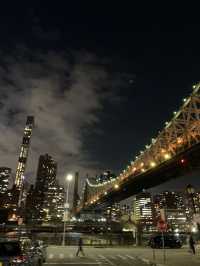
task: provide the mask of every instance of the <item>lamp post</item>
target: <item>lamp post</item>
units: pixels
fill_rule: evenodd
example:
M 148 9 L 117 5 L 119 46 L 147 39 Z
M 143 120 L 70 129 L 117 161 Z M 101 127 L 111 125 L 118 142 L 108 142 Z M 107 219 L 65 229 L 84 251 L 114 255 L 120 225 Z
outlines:
M 68 219 L 69 211 L 69 190 L 70 182 L 73 178 L 73 175 L 72 174 L 68 174 L 66 178 L 67 183 L 66 196 L 66 200 L 64 206 L 64 218 L 63 216 L 64 220 L 63 231 L 63 236 L 62 245 L 65 246 L 65 240 L 66 224 L 66 220 Z

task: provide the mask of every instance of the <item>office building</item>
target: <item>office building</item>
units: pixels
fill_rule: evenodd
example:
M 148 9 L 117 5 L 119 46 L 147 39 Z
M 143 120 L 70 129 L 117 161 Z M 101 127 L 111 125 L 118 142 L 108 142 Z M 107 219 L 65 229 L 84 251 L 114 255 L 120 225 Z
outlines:
M 52 223 L 62 221 L 64 212 L 64 204 L 65 192 L 63 187 L 61 187 L 56 179 L 57 169 L 57 164 L 52 157 L 47 154 L 40 156 L 39 160 L 36 180 L 35 189 L 29 193 L 30 197 L 32 196 L 34 198 L 35 206 L 33 217 L 41 223 Z
M 79 199 L 78 188 L 79 178 L 79 174 L 77 171 L 75 174 L 74 186 L 73 199 L 72 213 L 75 215 L 76 215 L 77 208 Z
M 185 209 L 179 210 L 181 209 L 164 209 L 166 219 L 168 227 L 168 231 L 183 232 L 181 233 L 188 232 L 189 230 L 189 224 L 187 223 L 187 219 Z
M 168 226 L 168 231 L 185 232 L 188 230 L 188 226 L 186 212 L 185 202 L 185 198 L 184 193 L 180 192 L 169 191 L 165 191 L 163 192 L 158 194 L 154 196 L 154 207 L 155 219 L 157 223 L 161 218 L 164 219 Z
M 39 158 L 36 180 L 36 189 L 38 192 L 45 193 L 48 189 L 50 187 L 54 186 L 54 185 L 56 181 L 57 168 L 57 164 L 53 159 L 52 157 L 47 154 L 43 155 L 42 154 Z
M 190 185 L 189 184 L 186 188 L 185 194 L 185 198 L 186 214 L 189 221 L 192 221 L 195 214 L 199 214 L 200 212 L 200 195 L 199 193 L 195 191 L 194 187 Z
M 7 193 L 7 192 L 9 188 L 9 183 L 11 175 L 11 169 L 7 167 L 0 167 L 0 194 L 4 194 Z
M 133 197 L 133 218 L 135 222 L 135 223 L 141 227 L 143 231 L 152 231 L 154 227 L 153 211 L 153 207 L 152 203 L 151 194 L 146 192 L 143 192 Z
M 154 207 L 155 215 L 156 220 L 158 220 L 160 215 L 160 209 L 163 209 L 168 210 L 166 209 L 173 210 L 183 210 L 185 207 L 184 194 L 180 192 L 169 191 L 166 191 L 162 192 L 153 196 Z

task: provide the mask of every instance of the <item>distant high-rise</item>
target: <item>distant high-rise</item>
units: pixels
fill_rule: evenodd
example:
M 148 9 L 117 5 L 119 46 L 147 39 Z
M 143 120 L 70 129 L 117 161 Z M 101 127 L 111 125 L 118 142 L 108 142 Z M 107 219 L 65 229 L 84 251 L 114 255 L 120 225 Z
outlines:
M 158 194 L 154 195 L 154 205 L 156 218 L 158 218 L 160 214 L 160 209 L 170 209 L 183 210 L 184 208 L 184 202 L 183 193 L 179 192 L 169 191 L 165 191 Z
M 19 158 L 17 167 L 15 180 L 15 184 L 18 189 L 21 189 L 23 185 L 23 178 L 25 170 L 28 157 L 28 153 L 30 144 L 30 139 L 32 134 L 32 130 L 34 126 L 34 117 L 32 116 L 28 116 L 27 119 L 25 127 L 22 141 Z
M 105 171 L 101 174 L 97 176 L 96 177 L 96 181 L 101 183 L 106 182 L 108 181 L 116 178 L 116 175 L 109 170 Z
M 50 155 L 46 154 L 40 156 L 39 159 L 37 174 L 36 180 L 35 191 L 33 195 L 35 203 L 35 212 L 34 214 L 37 221 L 43 223 L 48 222 L 55 222 L 62 221 L 64 210 L 64 194 L 65 196 L 64 188 L 60 186 L 56 179 L 57 169 L 57 164 Z
M 77 171 L 75 174 L 74 188 L 73 199 L 73 210 L 72 208 L 74 215 L 76 212 L 79 198 L 78 190 L 79 174 Z
M 184 201 L 184 193 L 180 192 L 170 191 L 165 191 L 153 196 L 154 197 L 154 203 L 155 219 L 157 223 L 161 218 L 162 214 L 164 214 L 164 218 L 166 221 L 168 225 L 168 231 L 187 232 L 188 228 L 186 213 L 186 211 Z
M 189 220 L 192 220 L 194 215 L 200 212 L 200 206 L 199 193 L 196 192 L 193 186 L 189 185 L 187 185 L 186 190 L 185 197 L 186 195 L 186 203 L 185 201 L 186 206 L 186 210 L 187 216 Z
M 11 169 L 6 167 L 0 167 L 0 194 L 5 194 L 8 190 L 9 183 L 9 179 L 11 174 Z
M 151 194 L 147 192 L 143 192 L 133 197 L 133 207 L 134 219 L 136 223 L 141 225 L 143 228 L 143 230 L 149 231 L 147 230 L 152 230 L 153 224 L 153 206 L 151 196 Z
M 120 222 L 120 219 L 122 215 L 121 212 L 121 207 L 119 203 L 116 203 L 111 206 L 108 206 L 105 211 L 104 214 L 105 217 L 108 222 L 112 222 L 110 221 L 116 222 Z
M 39 160 L 37 173 L 36 182 L 36 189 L 40 192 L 46 192 L 48 188 L 55 184 L 57 171 L 57 164 L 53 159 L 52 157 L 47 154 L 39 156 Z

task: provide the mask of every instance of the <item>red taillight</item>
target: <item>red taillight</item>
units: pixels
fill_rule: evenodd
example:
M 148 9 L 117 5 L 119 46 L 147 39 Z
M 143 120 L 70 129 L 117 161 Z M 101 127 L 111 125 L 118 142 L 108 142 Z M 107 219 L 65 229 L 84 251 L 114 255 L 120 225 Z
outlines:
M 26 262 L 27 258 L 27 256 L 24 256 L 23 255 L 15 257 L 12 261 L 14 263 L 21 263 Z

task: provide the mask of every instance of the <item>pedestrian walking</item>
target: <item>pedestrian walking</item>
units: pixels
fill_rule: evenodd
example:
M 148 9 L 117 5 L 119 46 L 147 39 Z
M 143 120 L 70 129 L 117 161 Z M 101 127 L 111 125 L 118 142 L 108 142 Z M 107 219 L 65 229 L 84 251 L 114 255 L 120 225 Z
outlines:
M 195 255 L 196 251 L 195 250 L 195 242 L 191 233 L 189 239 L 189 243 L 190 249 L 191 249 L 193 254 Z
M 83 241 L 81 237 L 80 236 L 78 243 L 78 249 L 76 255 L 77 257 L 79 254 L 80 251 L 84 257 L 85 255 L 83 249 Z

